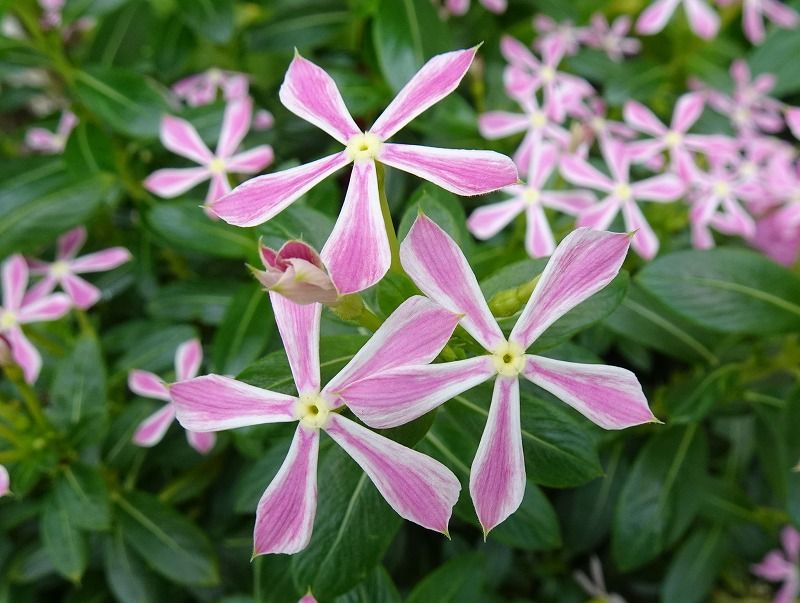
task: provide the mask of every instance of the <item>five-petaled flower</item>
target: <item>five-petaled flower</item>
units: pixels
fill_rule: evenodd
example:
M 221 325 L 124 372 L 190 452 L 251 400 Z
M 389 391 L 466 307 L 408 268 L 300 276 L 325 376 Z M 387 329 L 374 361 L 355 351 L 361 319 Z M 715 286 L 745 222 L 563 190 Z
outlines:
M 417 395 L 415 380 L 425 376 L 428 364 L 439 354 L 457 325 L 459 316 L 420 296 L 410 297 L 394 312 L 339 374 L 320 389 L 319 341 L 321 304 L 298 305 L 274 293 L 270 293 L 275 318 L 285 347 L 298 395 L 294 396 L 265 390 L 233 379 L 213 374 L 178 383 L 170 387 L 179 420 L 188 430 L 215 431 L 265 423 L 299 422 L 285 461 L 258 504 L 254 538 L 254 554 L 295 553 L 305 548 L 310 540 L 316 509 L 317 492 L 316 475 L 320 431 L 324 431 L 359 464 L 385 499 L 400 516 L 427 528 L 447 534 L 449 519 L 461 486 L 453 473 L 439 462 L 363 427 L 339 414 L 345 404 L 340 392 L 381 375 L 399 376 L 409 385 L 390 392 L 384 391 L 379 384 L 372 389 L 364 406 L 380 407 L 385 399 Z
M 245 99 L 249 91 L 249 82 L 247 76 L 242 73 L 221 70 L 216 68 L 212 68 L 203 72 L 186 77 L 173 84 L 172 91 L 190 106 L 200 106 L 212 103 L 216 100 L 218 91 L 222 90 L 223 98 L 229 102 Z
M 159 169 L 145 179 L 145 188 L 157 195 L 167 198 L 177 197 L 199 184 L 210 179 L 211 183 L 205 200 L 207 211 L 219 199 L 231 190 L 228 173 L 252 174 L 260 171 L 272 162 L 274 154 L 270 145 L 260 145 L 240 153 L 235 153 L 251 126 L 252 110 L 252 100 L 248 97 L 229 102 L 225 109 L 221 130 L 215 153 L 211 152 L 202 140 L 193 125 L 181 118 L 166 116 L 162 119 L 160 133 L 161 142 L 166 148 L 177 154 L 199 163 L 200 167 Z
M 78 257 L 77 253 L 82 247 L 86 239 L 86 230 L 82 225 L 58 237 L 56 257 L 55 262 L 49 263 L 35 259 L 27 259 L 31 274 L 44 277 L 30 289 L 25 296 L 25 302 L 29 303 L 50 294 L 58 284 L 67 293 L 75 307 L 86 310 L 100 299 L 102 293 L 98 288 L 77 275 L 111 270 L 130 260 L 131 256 L 130 252 L 122 247 L 109 248 Z
M 133 436 L 133 441 L 136 445 L 144 447 L 153 447 L 161 441 L 175 417 L 175 407 L 171 394 L 171 387 L 154 374 L 148 371 L 134 369 L 128 374 L 128 387 L 139 396 L 165 401 L 163 406 L 141 422 Z M 177 348 L 175 356 L 175 365 L 176 383 L 196 377 L 203 359 L 202 347 L 198 339 L 189 339 Z M 186 434 L 189 444 L 201 454 L 207 454 L 215 444 L 215 435 L 187 430 Z
M 488 421 L 470 471 L 470 490 L 477 514 L 485 533 L 506 519 L 521 503 L 526 483 L 519 409 L 519 380 L 520 375 L 560 398 L 601 427 L 612 430 L 655 421 L 635 374 L 622 368 L 567 362 L 524 353 L 554 321 L 609 283 L 617 275 L 629 246 L 629 235 L 578 229 L 564 239 L 551 257 L 531 297 L 507 339 L 491 313 L 468 262 L 457 244 L 436 224 L 423 214 L 417 218 L 400 250 L 402 265 L 417 286 L 432 300 L 461 315 L 460 324 L 487 351 L 488 355 L 418 368 L 412 380 L 408 370 L 372 375 L 338 389 L 345 404 L 367 425 L 381 429 L 409 422 L 471 387 L 496 376 Z
M 41 369 L 42 360 L 40 355 L 23 333 L 21 325 L 31 323 L 55 320 L 62 317 L 71 307 L 70 298 L 62 293 L 57 293 L 40 297 L 34 300 L 25 300 L 25 293 L 29 280 L 29 272 L 27 264 L 23 256 L 16 254 L 5 261 L 0 269 L 2 274 L 2 307 L 0 307 L 0 334 L 4 336 L 10 347 L 14 361 L 22 368 L 25 380 L 29 383 L 35 382 Z
M 768 581 L 782 583 L 781 587 L 773 599 L 773 603 L 793 603 L 800 594 L 800 549 L 800 533 L 792 526 L 785 526 L 781 533 L 781 542 L 784 550 L 777 549 L 770 551 L 760 563 L 752 565 L 751 569 L 754 574 Z
M 214 205 L 213 211 L 224 220 L 237 226 L 254 226 L 269 220 L 323 179 L 350 163 L 354 164 L 342 211 L 321 255 L 340 293 L 345 294 L 363 290 L 381 279 L 391 264 L 391 255 L 379 198 L 376 161 L 416 175 L 459 195 L 479 195 L 517 182 L 517 172 L 511 160 L 492 151 L 444 149 L 386 142 L 411 120 L 455 90 L 473 61 L 477 48 L 439 54 L 427 62 L 399 93 L 368 131 L 362 132 L 348 112 L 335 82 L 324 70 L 298 54 L 293 59 L 280 90 L 280 99 L 289 110 L 320 128 L 346 147 L 343 151 L 291 169 L 254 178 L 240 185 Z

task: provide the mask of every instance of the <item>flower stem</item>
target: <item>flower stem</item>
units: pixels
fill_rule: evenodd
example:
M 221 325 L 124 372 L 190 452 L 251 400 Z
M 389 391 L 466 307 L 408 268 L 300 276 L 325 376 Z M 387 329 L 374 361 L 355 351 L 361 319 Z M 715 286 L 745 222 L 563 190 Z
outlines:
M 49 424 L 42 410 L 41 404 L 33 389 L 25 382 L 21 369 L 14 365 L 6 365 L 2 367 L 6 376 L 15 386 L 19 392 L 25 405 L 36 424 L 41 428 L 45 430 L 49 430 Z
M 377 330 L 382 324 L 382 320 L 373 313 L 366 305 L 360 295 L 356 294 L 350 294 L 341 297 L 337 303 L 327 306 L 340 318 L 350 322 L 354 322 L 367 329 L 373 332 Z
M 399 247 L 397 236 L 393 223 L 387 197 L 385 191 L 385 173 L 384 166 L 380 163 L 375 161 L 376 168 L 378 189 L 381 207 L 381 211 L 390 247 L 391 255 L 391 261 L 390 270 L 399 273 L 404 272 L 400 262 Z

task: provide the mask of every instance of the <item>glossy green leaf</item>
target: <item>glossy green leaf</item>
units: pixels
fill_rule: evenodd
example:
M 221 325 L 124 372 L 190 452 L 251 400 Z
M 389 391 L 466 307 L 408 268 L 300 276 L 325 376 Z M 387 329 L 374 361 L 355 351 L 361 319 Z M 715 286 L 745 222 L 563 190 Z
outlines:
M 238 283 L 230 280 L 222 280 L 202 279 L 204 280 L 180 281 L 174 282 L 158 289 L 156 295 L 148 301 L 146 308 L 149 315 L 155 318 L 178 322 L 187 321 L 197 321 L 210 325 L 218 325 L 222 322 L 225 312 L 231 301 Z
M 100 471 L 96 468 L 77 463 L 66 467 L 56 480 L 54 486 L 54 494 L 60 507 L 64 512 L 71 524 L 75 527 L 87 530 L 100 531 L 108 529 L 111 521 L 111 516 L 109 494 L 107 485 Z
M 88 563 L 88 555 L 85 539 L 77 527 L 72 523 L 70 515 L 55 496 L 50 496 L 43 507 L 40 523 L 41 538 L 48 556 L 56 570 L 67 579 L 75 583 L 79 583 Z
M 717 577 L 723 567 L 728 550 L 728 539 L 724 528 L 717 526 L 695 530 L 676 553 L 668 570 L 662 586 L 660 599 L 662 603 L 670 603 L 678 600 L 684 603 L 698 603 L 706 600 Z
M 195 330 L 188 326 L 180 325 L 162 326 L 146 334 L 140 333 L 139 338 L 135 340 L 125 349 L 125 353 L 118 359 L 115 366 L 117 371 L 126 372 L 133 369 L 139 369 L 157 372 L 167 372 L 173 370 L 175 353 L 179 345 L 196 336 Z
M 178 13 L 183 20 L 201 37 L 216 43 L 223 43 L 228 41 L 233 33 L 234 25 L 234 4 L 232 0 L 177 0 Z
M 155 578 L 142 560 L 134 552 L 124 539 L 121 530 L 115 529 L 111 534 L 105 537 L 103 549 L 103 563 L 107 582 L 115 597 L 122 603 L 156 603 L 160 600 Z
M 425 603 L 435 601 L 439 603 L 463 603 L 478 602 L 483 600 L 482 588 L 485 580 L 484 565 L 484 560 L 481 555 L 473 553 L 460 556 L 450 560 L 422 580 L 412 591 L 406 599 L 406 603 Z
M 383 566 L 377 566 L 363 582 L 350 591 L 336 598 L 334 603 L 401 603 L 402 599 L 389 574 Z
M 215 372 L 222 374 L 237 374 L 251 362 L 256 359 L 266 346 L 274 329 L 274 320 L 268 295 L 258 283 L 254 282 L 240 286 L 231 300 L 213 342 L 213 364 Z

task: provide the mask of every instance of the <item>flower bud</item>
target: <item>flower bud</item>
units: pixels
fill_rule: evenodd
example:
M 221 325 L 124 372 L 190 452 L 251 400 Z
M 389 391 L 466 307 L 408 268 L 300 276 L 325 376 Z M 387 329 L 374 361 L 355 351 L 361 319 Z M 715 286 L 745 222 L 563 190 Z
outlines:
M 337 302 L 339 295 L 318 254 L 310 245 L 298 240 L 287 241 L 278 252 L 260 243 L 259 252 L 265 271 L 250 268 L 254 275 L 266 289 L 280 294 L 298 304 L 304 305 L 314 303 L 333 304 Z

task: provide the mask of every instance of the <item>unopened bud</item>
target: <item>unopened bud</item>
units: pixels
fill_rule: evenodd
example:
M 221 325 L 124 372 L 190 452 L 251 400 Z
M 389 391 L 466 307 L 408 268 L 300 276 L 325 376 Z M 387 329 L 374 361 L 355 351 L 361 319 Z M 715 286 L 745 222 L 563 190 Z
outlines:
M 337 302 L 339 295 L 318 254 L 310 245 L 298 240 L 287 241 L 277 252 L 261 243 L 259 250 L 261 259 L 265 267 L 263 271 L 251 267 L 252 273 L 267 290 L 280 294 L 298 304 L 303 305 L 314 303 L 333 304 Z

